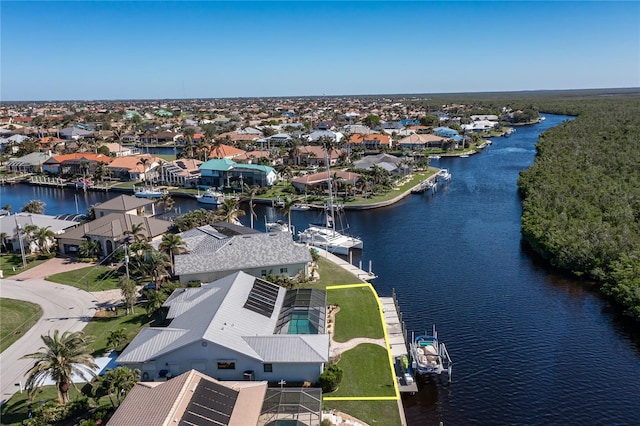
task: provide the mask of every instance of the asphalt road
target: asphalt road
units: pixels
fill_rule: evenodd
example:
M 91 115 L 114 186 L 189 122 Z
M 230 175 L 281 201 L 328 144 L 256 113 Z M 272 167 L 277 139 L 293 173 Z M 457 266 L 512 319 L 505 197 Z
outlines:
M 21 338 L 0 354 L 0 401 L 3 403 L 20 390 L 20 384 L 24 385 L 26 379 L 25 374 L 34 363 L 34 359 L 20 359 L 26 354 L 37 352 L 43 345 L 41 337 L 56 329 L 62 331 L 81 331 L 96 311 L 96 301 L 94 296 L 87 292 L 76 288 L 39 279 L 30 279 L 26 281 L 16 281 L 3 278 L 0 282 L 0 297 L 22 300 L 38 304 L 42 307 L 43 314 L 40 320 Z

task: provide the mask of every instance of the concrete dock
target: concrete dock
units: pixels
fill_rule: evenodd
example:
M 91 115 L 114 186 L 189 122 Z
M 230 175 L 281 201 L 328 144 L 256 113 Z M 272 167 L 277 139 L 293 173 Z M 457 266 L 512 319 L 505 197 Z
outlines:
M 407 377 L 402 366 L 402 357 L 410 358 L 408 352 L 408 347 L 405 336 L 405 329 L 400 317 L 401 315 L 394 297 L 380 297 L 381 302 L 383 307 L 383 311 L 389 342 L 392 357 L 394 361 L 395 371 L 400 393 L 414 393 L 419 391 L 417 385 L 411 374 Z
M 312 247 L 318 252 L 319 256 L 327 259 L 346 270 L 350 272 L 363 281 L 367 282 L 378 277 L 370 271 L 366 271 L 354 265 L 353 265 L 339 257 L 334 255 L 323 249 L 316 247 Z

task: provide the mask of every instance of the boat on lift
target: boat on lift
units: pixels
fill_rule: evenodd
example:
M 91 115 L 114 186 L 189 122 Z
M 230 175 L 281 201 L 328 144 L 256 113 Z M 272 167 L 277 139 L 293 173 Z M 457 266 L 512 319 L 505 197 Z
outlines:
M 412 332 L 412 339 L 410 345 L 410 352 L 412 360 L 412 370 L 419 375 L 439 375 L 446 372 L 451 382 L 452 365 L 452 361 L 444 343 L 439 341 L 435 325 L 433 325 L 431 334 L 426 333 L 422 335 L 416 336 Z
M 437 182 L 449 182 L 451 179 L 451 175 L 448 169 L 441 169 L 437 172 L 436 176 Z

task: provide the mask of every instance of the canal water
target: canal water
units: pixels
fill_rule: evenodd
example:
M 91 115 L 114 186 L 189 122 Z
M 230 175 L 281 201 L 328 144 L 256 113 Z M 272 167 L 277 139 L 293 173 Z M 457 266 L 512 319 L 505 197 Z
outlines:
M 372 282 L 381 296 L 389 296 L 394 288 L 408 329 L 420 333 L 436 325 L 441 341 L 445 343 L 454 362 L 452 383 L 448 384 L 445 377 L 422 384 L 417 395 L 403 397 L 408 425 L 495 425 L 640 424 L 640 339 L 638 326 L 619 317 L 595 290 L 573 278 L 552 271 L 521 243 L 520 223 L 521 207 L 517 191 L 518 173 L 533 163 L 537 135 L 571 117 L 547 115 L 547 119 L 537 125 L 521 127 L 509 138 L 495 138 L 492 145 L 470 158 L 443 158 L 431 164 L 451 171 L 452 180 L 435 194 L 411 195 L 395 205 L 376 210 L 347 212 L 352 233 L 364 239 L 364 250 L 359 258 L 366 270 L 370 260 L 377 278 Z M 69 213 L 86 210 L 88 206 L 111 198 L 116 194 L 17 186 L 0 188 L 0 205 L 11 204 L 15 211 L 32 198 L 45 201 L 47 214 Z M 264 231 L 264 222 L 283 218 L 269 206 L 258 206 L 255 227 Z M 309 222 L 317 220 L 317 212 L 291 212 L 296 230 L 303 230 Z M 194 200 L 177 199 L 177 208 L 183 212 L 199 207 Z M 249 215 L 240 220 L 249 225 Z

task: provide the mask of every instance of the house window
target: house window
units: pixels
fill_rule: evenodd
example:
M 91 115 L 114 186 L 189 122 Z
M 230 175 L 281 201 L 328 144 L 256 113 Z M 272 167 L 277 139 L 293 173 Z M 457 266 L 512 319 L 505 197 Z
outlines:
M 267 274 L 267 270 L 265 269 L 263 270 L 261 270 L 261 276 L 266 276 Z
M 270 363 L 266 364 L 263 364 L 263 368 L 265 373 L 271 373 L 273 370 L 273 365 Z
M 281 274 L 286 273 L 288 273 L 288 268 L 284 267 L 286 268 L 280 268 L 280 272 Z
M 220 370 L 235 370 L 235 361 L 218 361 L 217 364 L 217 368 Z

